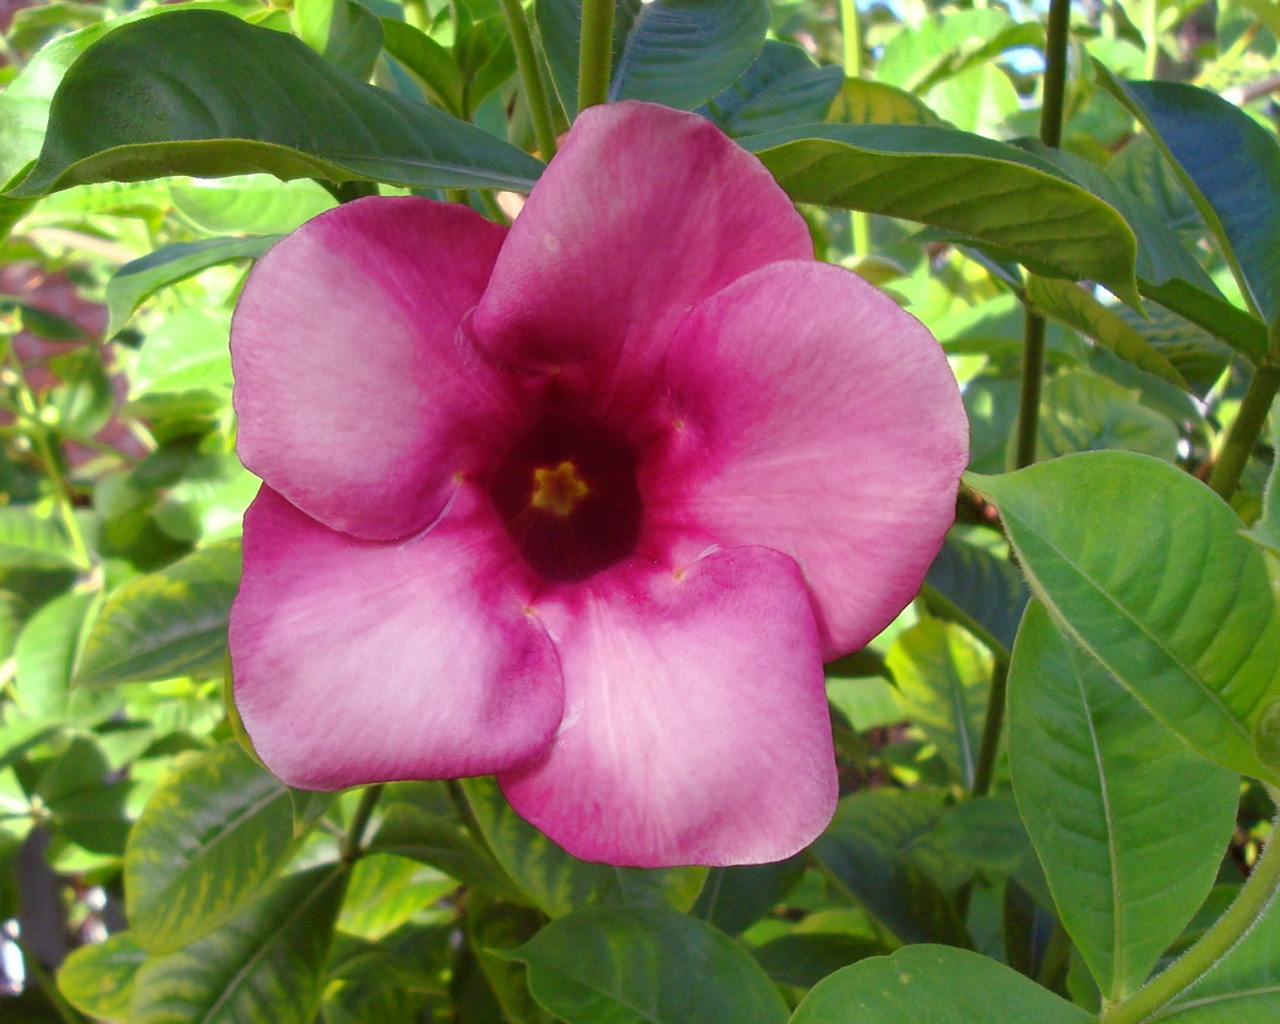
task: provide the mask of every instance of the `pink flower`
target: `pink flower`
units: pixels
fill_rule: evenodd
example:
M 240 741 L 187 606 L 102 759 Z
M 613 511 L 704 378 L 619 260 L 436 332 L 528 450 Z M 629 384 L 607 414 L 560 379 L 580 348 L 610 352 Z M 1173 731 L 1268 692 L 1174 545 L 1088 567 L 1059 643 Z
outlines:
M 232 326 L 240 455 L 266 483 L 246 517 L 243 579 L 230 634 L 238 709 L 261 757 L 286 783 L 308 789 L 496 773 L 513 808 L 577 857 L 638 866 L 770 862 L 815 839 L 831 818 L 838 792 L 821 662 L 864 645 L 912 598 L 950 523 L 968 434 L 957 388 L 938 344 L 918 322 L 852 273 L 814 261 L 806 225 L 763 167 L 701 117 L 628 101 L 584 111 L 509 231 L 462 207 L 416 198 L 367 198 L 325 213 L 273 247 L 249 277 Z

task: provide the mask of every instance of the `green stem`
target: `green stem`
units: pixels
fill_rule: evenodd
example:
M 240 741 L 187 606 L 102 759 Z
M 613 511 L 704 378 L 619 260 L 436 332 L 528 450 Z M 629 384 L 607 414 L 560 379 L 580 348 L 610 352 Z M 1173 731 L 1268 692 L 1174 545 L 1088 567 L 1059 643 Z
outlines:
M 611 71 L 612 43 L 615 8 L 615 0 L 584 0 L 582 8 L 577 105 L 580 112 L 590 106 L 607 102 Z
M 1015 467 L 1022 468 L 1036 462 L 1039 411 L 1043 374 L 1046 325 L 1044 318 L 1028 310 L 1025 315 L 1025 343 L 1018 416 Z M 1066 71 L 1070 8 L 1069 0 L 1052 0 L 1048 17 L 1046 45 L 1046 64 L 1040 125 L 1040 138 L 1045 145 L 1056 148 L 1060 145 L 1065 101 Z
M 1144 63 L 1144 79 L 1151 80 L 1156 78 L 1159 54 L 1159 32 L 1158 28 L 1159 4 L 1153 2 L 1146 5 L 1143 32 L 1145 46 Z
M 1019 469 L 1033 464 L 1036 460 L 1040 405 L 1045 355 L 1045 340 L 1047 324 L 1045 318 L 1027 309 L 1024 315 L 1024 351 L 1020 385 L 1015 458 L 1015 468 Z
M 1273 400 L 1280 386 L 1280 367 L 1264 364 L 1256 370 L 1247 390 L 1236 418 L 1215 463 L 1208 482 L 1210 488 L 1228 502 L 1238 485 L 1246 465 L 1264 425 Z
M 364 789 L 345 836 L 342 846 L 342 860 L 352 862 L 360 857 L 365 833 L 374 810 L 384 790 L 384 784 L 374 784 Z
M 862 77 L 862 50 L 860 24 L 855 0 L 840 0 L 840 14 L 843 42 L 843 59 L 846 79 L 856 79 Z M 860 259 L 870 254 L 870 217 L 866 211 L 850 211 L 850 221 L 854 256 Z
M 556 142 L 551 108 L 541 74 L 528 23 L 521 0 L 502 0 L 504 12 L 511 36 L 517 64 L 529 109 L 536 143 L 543 159 L 550 161 L 556 154 Z
M 1104 1011 L 1100 1018 L 1103 1024 L 1141 1024 L 1158 1019 L 1160 1010 L 1195 983 L 1220 962 L 1245 938 L 1280 895 L 1280 826 L 1279 814 L 1273 824 L 1271 837 L 1248 880 L 1228 910 L 1180 958 L 1131 996 Z
M 33 393 L 27 385 L 20 369 L 14 369 L 16 382 L 13 387 L 18 406 L 29 428 L 29 432 L 39 458 L 44 467 L 52 489 L 56 508 L 81 569 L 88 570 L 93 567 L 93 559 L 74 514 L 74 501 L 49 437 L 49 431 L 40 417 L 40 411 Z

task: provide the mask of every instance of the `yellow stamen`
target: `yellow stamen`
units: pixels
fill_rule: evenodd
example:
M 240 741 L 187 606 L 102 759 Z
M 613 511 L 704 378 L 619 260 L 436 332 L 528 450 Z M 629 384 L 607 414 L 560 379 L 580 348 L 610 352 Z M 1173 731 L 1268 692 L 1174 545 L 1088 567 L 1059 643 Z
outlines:
M 566 516 L 572 513 L 582 499 L 591 492 L 579 475 L 573 461 L 566 460 L 553 468 L 538 468 L 534 470 L 534 490 L 530 503 L 532 507 L 560 516 Z

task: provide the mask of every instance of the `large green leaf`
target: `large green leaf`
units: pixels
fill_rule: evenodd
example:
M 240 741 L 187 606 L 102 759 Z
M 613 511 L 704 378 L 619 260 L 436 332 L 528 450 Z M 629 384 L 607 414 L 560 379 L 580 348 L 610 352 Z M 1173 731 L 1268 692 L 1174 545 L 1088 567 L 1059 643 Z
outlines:
M 1012 969 L 971 951 L 932 945 L 917 945 L 898 950 L 890 956 L 865 959 L 832 975 L 813 988 L 791 1019 L 791 1024 L 904 1024 L 908 1022 L 955 1024 L 1096 1024 L 1095 1016 L 1062 999 Z
M 925 618 L 898 635 L 885 658 L 901 693 L 903 710 L 937 747 L 959 782 L 967 789 L 972 787 L 986 708 L 992 669 L 991 658 L 965 631 L 936 619 Z
M 1019 807 L 1045 869 L 1061 918 L 1106 997 L 1115 1002 L 1136 990 L 1209 893 L 1234 824 L 1238 795 L 1238 775 L 1207 763 L 1150 714 L 1098 662 L 1062 635 L 1040 603 L 1034 603 L 1024 617 L 1011 664 L 1008 695 L 1010 767 Z
M 382 18 L 384 49 L 404 66 L 413 75 L 436 104 L 455 116 L 462 116 L 466 85 L 461 71 L 449 50 L 421 31 L 396 18 Z
M 760 53 L 770 21 L 767 0 L 630 0 L 617 6 L 609 99 L 639 99 L 690 110 L 711 99 L 736 80 Z M 571 116 L 577 111 L 578 63 L 582 0 L 537 0 L 537 21 L 557 93 L 566 112 Z
M 149 951 L 163 954 L 200 938 L 236 914 L 269 883 L 297 847 L 288 788 L 255 764 L 233 743 L 185 761 L 151 796 L 131 835 L 126 852 L 124 873 L 128 915 L 135 940 Z
M 1000 247 L 1032 269 L 1047 276 L 1098 280 L 1127 302 L 1138 303 L 1134 274 L 1135 236 L 1120 214 L 1073 182 L 1049 162 L 1010 145 L 942 127 L 922 125 L 833 125 L 828 123 L 744 138 L 743 145 L 757 154 L 793 199 L 900 217 L 959 232 Z
M 106 337 L 114 337 L 142 302 L 157 291 L 213 266 L 239 259 L 257 259 L 279 236 L 253 236 L 210 239 L 172 244 L 126 264 L 119 268 L 108 282 L 106 292 L 109 320 Z
M 371 180 L 406 186 L 529 189 L 543 165 L 517 148 L 445 113 L 366 84 L 330 64 L 298 40 L 215 11 L 178 11 L 122 27 L 96 43 L 68 70 L 51 104 L 48 134 L 34 169 L 12 192 L 20 196 L 38 195 L 87 181 L 135 180 L 172 174 L 210 176 L 267 171 L 282 178 L 315 177 L 336 181 Z
M 507 803 L 496 783 L 490 777 L 462 781 L 469 803 L 498 862 L 534 904 L 554 918 L 575 910 L 603 904 L 627 905 L 654 904 L 686 910 L 693 905 L 703 885 L 707 871 L 697 867 L 662 869 L 620 868 L 605 864 L 585 862 L 574 858 L 518 816 Z
M 172 954 L 150 960 L 139 970 L 130 1022 L 134 1024 L 240 1024 L 250 1021 L 269 1021 L 273 1024 L 313 1024 L 322 992 L 326 961 L 347 875 L 345 866 L 322 866 L 282 879 L 265 897 L 204 938 Z
M 964 947 L 971 943 L 962 920 L 939 883 L 927 873 L 913 848 L 939 821 L 944 809 L 940 802 L 923 793 L 882 789 L 865 791 L 843 799 L 830 826 L 814 845 L 814 853 L 835 881 L 904 942 L 940 941 Z
M 91 619 L 101 599 L 100 594 L 89 591 L 70 591 L 46 603 L 26 622 L 18 636 L 14 651 L 15 678 L 14 685 L 18 706 L 29 716 L 54 720 L 68 718 L 88 724 L 98 722 L 114 713 L 120 702 L 119 695 L 106 691 L 71 690 L 70 684 L 86 622 Z
M 126 931 L 113 934 L 102 942 L 83 945 L 71 953 L 58 971 L 57 978 L 58 988 L 73 1006 L 97 1020 L 107 1021 L 113 1024 L 131 1024 L 129 1016 L 137 973 L 147 958 L 147 953 L 133 941 L 131 933 Z
M 39 154 L 45 135 L 51 101 L 58 86 L 70 65 L 90 46 L 105 35 L 129 23 L 164 12 L 165 8 L 155 8 L 90 25 L 55 39 L 32 56 L 20 73 L 0 94 L 0 189 L 8 183 Z M 233 0 L 198 0 L 186 6 L 193 9 L 232 10 L 238 6 Z
M 1033 590 L 1074 637 L 1161 719 L 1204 756 L 1232 770 L 1280 783 L 1280 752 L 1268 738 L 1267 723 L 1280 712 L 1280 617 L 1260 551 L 1238 533 L 1242 525 L 1234 512 L 1201 482 L 1165 462 L 1134 454 L 1114 451 L 1072 455 L 998 477 L 966 476 L 971 487 L 994 501 Z
M 1167 154 L 1235 272 L 1250 305 L 1271 327 L 1273 334 L 1280 329 L 1280 196 L 1275 183 L 1280 180 L 1280 150 L 1273 136 L 1239 108 L 1211 92 L 1184 83 L 1166 82 L 1121 82 L 1095 61 L 1094 66 L 1102 85 L 1141 121 L 1163 151 Z
M 155 680 L 190 674 L 219 675 L 226 650 L 226 630 L 230 607 L 239 583 L 241 556 L 238 539 L 213 543 L 158 571 L 130 580 L 108 597 L 85 642 L 75 681 L 86 685 Z
M 759 965 L 737 944 L 708 925 L 668 909 L 652 907 L 623 910 L 596 909 L 580 911 L 552 922 L 530 941 L 507 955 L 528 964 L 530 989 L 539 1003 L 568 1024 L 598 1024 L 604 1020 L 618 1024 L 725 1024 L 730 1021 L 768 1024 L 787 1021 L 786 1005 Z

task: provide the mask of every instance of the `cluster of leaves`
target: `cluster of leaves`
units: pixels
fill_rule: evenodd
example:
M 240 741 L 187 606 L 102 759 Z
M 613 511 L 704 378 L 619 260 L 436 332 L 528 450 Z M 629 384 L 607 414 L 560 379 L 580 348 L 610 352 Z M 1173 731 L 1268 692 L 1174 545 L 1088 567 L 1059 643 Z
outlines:
M 513 814 L 491 780 L 402 784 L 327 797 L 288 790 L 243 753 L 222 696 L 227 614 L 239 574 L 239 517 L 257 486 L 235 458 L 226 334 L 244 268 L 278 236 L 346 197 L 408 190 L 472 204 L 491 215 L 538 178 L 535 107 L 522 83 L 509 17 L 528 18 L 555 131 L 577 110 L 580 0 L 294 0 L 198 0 L 166 6 L 60 1 L 10 10 L 0 73 L 4 502 L 0 510 L 0 916 L 26 967 L 0 1001 L 5 1020 L 369 1022 L 432 1021 L 893 1022 L 919 1020 L 1210 1024 L 1280 1006 L 1280 912 L 1274 867 L 1253 872 L 1280 772 L 1280 498 L 1266 484 L 1277 439 L 1257 439 L 1280 369 L 1280 149 L 1255 83 L 1276 80 L 1280 3 L 1120 0 L 1073 11 L 1060 148 L 1033 142 L 1044 92 L 1045 25 L 1022 3 L 900 3 L 863 12 L 810 0 L 619 0 L 613 30 L 610 93 L 701 111 L 758 156 L 809 217 L 819 254 L 887 286 L 938 334 L 961 380 L 972 426 L 971 471 L 959 518 L 916 604 L 868 650 L 829 666 L 829 691 L 846 789 L 833 825 L 811 849 L 783 864 L 727 869 L 621 870 L 573 860 Z M 1018 427 L 1026 315 L 1049 318 L 1041 411 Z M 1012 474 L 1020 443 L 1044 463 Z

